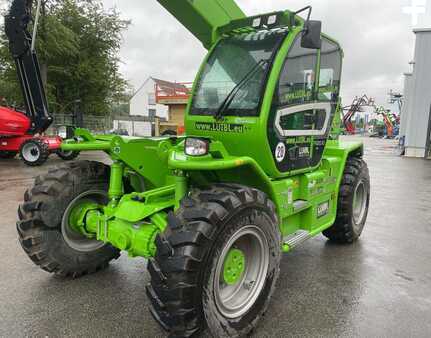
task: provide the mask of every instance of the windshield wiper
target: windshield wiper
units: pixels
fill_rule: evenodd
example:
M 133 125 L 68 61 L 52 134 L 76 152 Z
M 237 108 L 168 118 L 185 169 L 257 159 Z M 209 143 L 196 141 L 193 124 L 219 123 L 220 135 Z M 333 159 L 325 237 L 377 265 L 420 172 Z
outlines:
M 261 59 L 242 79 L 231 91 L 226 97 L 221 104 L 214 115 L 215 120 L 219 120 L 223 119 L 225 111 L 227 110 L 233 101 L 239 91 L 255 74 L 258 70 L 260 66 L 265 65 L 269 63 L 269 59 Z

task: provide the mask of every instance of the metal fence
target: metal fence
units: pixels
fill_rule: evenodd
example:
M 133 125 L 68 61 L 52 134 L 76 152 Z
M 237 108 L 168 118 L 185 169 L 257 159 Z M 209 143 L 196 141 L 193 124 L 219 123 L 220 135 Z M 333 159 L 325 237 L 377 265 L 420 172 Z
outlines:
M 150 136 L 154 134 L 154 126 L 156 122 L 154 117 L 144 116 L 133 116 L 126 114 L 114 114 L 101 115 L 94 115 L 84 114 L 78 117 L 73 114 L 53 114 L 54 121 L 51 128 L 48 133 L 54 134 L 58 126 L 80 126 L 91 131 L 91 132 L 96 133 L 104 134 L 114 130 L 126 130 L 130 136 Z M 166 119 L 159 119 L 159 122 L 166 122 Z
M 98 132 L 105 133 L 113 128 L 113 119 L 111 115 L 107 114 L 102 116 L 96 115 L 89 115 L 83 114 L 81 123 L 77 123 L 77 118 L 72 114 L 53 114 L 54 121 L 53 126 L 66 125 L 71 125 L 75 126 L 78 124 L 82 124 L 82 127 L 88 129 L 93 132 Z

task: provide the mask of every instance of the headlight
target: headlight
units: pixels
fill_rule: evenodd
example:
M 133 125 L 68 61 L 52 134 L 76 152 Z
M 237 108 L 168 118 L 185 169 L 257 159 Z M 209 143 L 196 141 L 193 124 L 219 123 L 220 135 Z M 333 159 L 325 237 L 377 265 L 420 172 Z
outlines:
M 209 144 L 208 140 L 196 138 L 187 138 L 185 142 L 185 154 L 189 156 L 203 156 L 208 154 L 209 150 Z
M 68 135 L 67 134 L 67 128 L 66 126 L 62 126 L 58 128 L 58 133 L 57 131 L 58 136 L 62 138 L 62 139 L 66 139 Z

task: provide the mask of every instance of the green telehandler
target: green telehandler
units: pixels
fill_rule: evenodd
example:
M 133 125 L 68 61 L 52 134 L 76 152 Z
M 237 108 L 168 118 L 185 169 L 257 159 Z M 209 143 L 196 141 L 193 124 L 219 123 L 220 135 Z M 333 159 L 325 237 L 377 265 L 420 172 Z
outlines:
M 363 158 L 363 144 L 339 140 L 341 111 L 339 94 L 343 53 L 339 43 L 321 32 L 321 22 L 310 20 L 311 6 L 296 12 L 289 10 L 247 17 L 233 0 L 157 0 L 210 50 L 197 75 L 185 117 L 186 137 L 139 138 L 94 135 L 83 129 L 76 130 L 74 140 L 62 144 L 63 151 L 103 151 L 113 160 L 111 165 L 88 161 L 77 161 L 50 171 L 36 179 L 33 187 L 27 191 L 19 208 L 18 234 L 22 247 L 34 263 L 49 272 L 74 278 L 98 271 L 125 251 L 131 257 L 147 257 L 151 281 L 146 288 L 152 315 L 172 337 L 188 337 L 197 335 L 206 330 L 215 337 L 241 337 L 250 333 L 268 308 L 279 274 L 281 255 L 322 232 L 332 242 L 353 243 L 361 236 L 367 216 L 370 196 L 369 172 Z

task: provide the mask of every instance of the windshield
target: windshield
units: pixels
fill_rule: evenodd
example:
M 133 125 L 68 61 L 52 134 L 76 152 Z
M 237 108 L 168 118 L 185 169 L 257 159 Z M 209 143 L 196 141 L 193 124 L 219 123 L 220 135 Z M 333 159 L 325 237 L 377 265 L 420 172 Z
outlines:
M 240 116 L 257 116 L 261 97 L 269 68 L 270 62 L 262 62 L 272 60 L 275 51 L 284 35 L 279 32 L 259 32 L 230 37 L 222 40 L 217 46 L 208 60 L 198 83 L 193 99 L 191 115 L 215 115 L 225 99 L 239 83 L 255 68 L 251 77 L 241 87 L 233 98 L 223 115 Z

